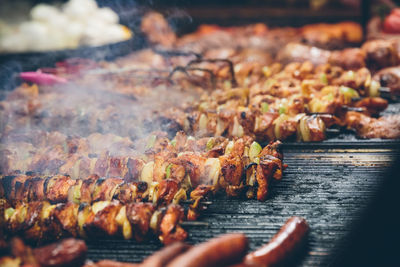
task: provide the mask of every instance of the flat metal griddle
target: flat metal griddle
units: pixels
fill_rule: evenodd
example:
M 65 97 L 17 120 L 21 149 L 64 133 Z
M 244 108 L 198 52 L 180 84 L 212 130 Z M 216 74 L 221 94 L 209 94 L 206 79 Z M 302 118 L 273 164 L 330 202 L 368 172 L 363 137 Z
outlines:
M 296 261 L 301 266 L 324 266 L 336 250 L 350 230 L 350 224 L 360 217 L 361 211 L 367 206 L 384 176 L 386 169 L 391 165 L 394 158 L 400 153 L 394 149 L 400 141 L 360 140 L 338 137 L 321 143 L 284 143 L 283 150 L 285 158 L 284 162 L 290 166 L 285 170 L 282 180 L 272 184 L 268 199 L 264 202 L 253 200 L 217 198 L 204 214 L 200 221 L 207 222 L 209 226 L 194 226 L 186 227 L 189 234 L 188 242 L 195 244 L 224 233 L 233 232 L 244 232 L 249 238 L 251 243 L 250 248 L 254 249 L 266 243 L 279 229 L 289 217 L 295 215 L 304 217 L 309 222 L 311 230 L 307 252 Z M 89 249 L 88 258 L 92 260 L 109 259 L 131 262 L 138 262 L 161 247 L 156 241 L 149 241 L 142 243 L 131 241 L 103 239 L 94 239 L 87 242 Z
M 200 220 L 209 224 L 207 225 L 185 227 L 189 234 L 187 242 L 194 244 L 202 242 L 221 234 L 231 232 L 243 232 L 250 238 L 250 250 L 255 249 L 269 241 L 272 236 L 276 233 L 289 217 L 296 215 L 304 217 L 309 222 L 311 229 L 308 245 L 307 252 L 296 261 L 301 266 L 324 266 L 343 244 L 343 240 L 351 229 L 350 224 L 359 218 L 363 209 L 367 207 L 381 182 L 387 169 L 392 163 L 395 157 L 400 155 L 400 151 L 394 149 L 400 145 L 400 141 L 370 140 L 357 139 L 354 134 L 345 132 L 323 142 L 317 143 L 292 143 L 284 142 L 283 149 L 285 159 L 284 163 L 289 165 L 285 171 L 281 181 L 275 182 L 271 185 L 268 199 L 263 203 L 255 200 L 218 198 L 214 200 Z M 95 261 L 103 259 L 111 259 L 128 262 L 139 262 L 162 246 L 158 241 L 151 240 L 140 243 L 130 240 L 95 238 L 86 241 L 89 248 L 88 259 Z M 391 103 L 383 115 L 400 113 L 400 103 Z

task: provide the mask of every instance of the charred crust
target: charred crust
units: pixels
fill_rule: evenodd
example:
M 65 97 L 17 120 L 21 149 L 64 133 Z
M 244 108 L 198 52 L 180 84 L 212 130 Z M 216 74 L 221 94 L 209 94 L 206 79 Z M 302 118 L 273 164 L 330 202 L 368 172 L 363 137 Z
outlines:
M 5 195 L 7 199 L 9 199 L 12 192 L 12 183 L 16 176 L 4 176 L 2 180 L 2 184 L 3 186 Z

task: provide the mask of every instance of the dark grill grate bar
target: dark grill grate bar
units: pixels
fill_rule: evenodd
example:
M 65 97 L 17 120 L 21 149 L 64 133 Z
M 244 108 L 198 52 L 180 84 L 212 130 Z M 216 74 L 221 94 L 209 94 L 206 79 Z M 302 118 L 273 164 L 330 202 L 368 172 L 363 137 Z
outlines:
M 299 143 L 282 145 L 285 156 L 285 162 L 289 165 L 284 174 L 282 180 L 272 184 L 269 197 L 265 203 L 251 200 L 218 198 L 210 205 L 200 220 L 208 223 L 208 226 L 196 226 L 186 227 L 189 233 L 188 243 L 199 243 L 220 234 L 230 232 L 243 232 L 249 237 L 251 244 L 251 249 L 255 249 L 268 241 L 289 217 L 295 215 L 305 217 L 311 226 L 308 251 L 301 261 L 301 266 L 320 266 L 326 264 L 327 259 L 337 250 L 338 241 L 349 233 L 349 224 L 359 218 L 359 212 L 368 205 L 368 202 L 375 193 L 387 168 L 391 164 L 394 157 L 399 155 L 399 151 L 393 149 L 398 146 L 399 141 L 357 141 L 333 143 L 329 141 L 319 143 L 307 144 Z M 88 242 L 89 248 L 89 259 L 96 260 L 108 258 L 132 262 L 138 262 L 161 246 L 154 241 L 138 244 L 132 241 L 114 240 L 93 240 Z

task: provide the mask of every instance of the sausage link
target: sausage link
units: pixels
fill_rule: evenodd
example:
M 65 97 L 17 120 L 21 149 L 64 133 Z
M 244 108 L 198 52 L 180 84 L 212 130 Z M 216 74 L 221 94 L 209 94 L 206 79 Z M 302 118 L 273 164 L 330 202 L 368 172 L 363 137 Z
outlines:
M 278 263 L 285 259 L 301 242 L 306 236 L 308 232 L 309 227 L 305 219 L 298 217 L 294 216 L 289 219 L 275 236 L 272 238 L 270 242 L 257 250 L 247 255 L 244 260 L 244 265 L 270 266 Z
M 87 249 L 86 245 L 82 240 L 78 240 L 71 238 L 59 242 L 42 247 L 34 249 L 33 252 L 36 259 L 40 266 L 45 267 L 49 267 L 74 266 L 82 266 L 85 260 L 86 256 Z
M 102 260 L 96 263 L 89 263 L 84 265 L 83 267 L 137 267 L 141 266 L 140 264 L 128 263 L 119 262 L 111 260 Z
M 185 244 L 181 242 L 177 242 L 170 245 L 155 253 L 145 259 L 140 266 L 143 267 L 162 267 L 168 264 L 168 263 L 179 255 L 187 251 L 191 246 L 187 244 Z
M 248 240 L 244 234 L 227 234 L 222 236 L 212 239 L 207 242 L 198 245 L 190 249 L 185 253 L 179 256 L 170 262 L 166 267 L 174 267 L 178 266 L 183 267 L 201 267 L 206 266 L 210 267 L 215 266 L 224 266 L 236 263 L 240 261 L 247 251 L 248 247 Z

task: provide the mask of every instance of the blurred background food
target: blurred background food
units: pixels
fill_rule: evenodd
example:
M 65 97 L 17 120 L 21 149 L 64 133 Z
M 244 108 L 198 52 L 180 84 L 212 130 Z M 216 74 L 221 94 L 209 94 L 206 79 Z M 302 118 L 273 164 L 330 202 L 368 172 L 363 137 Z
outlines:
M 95 0 L 70 0 L 63 4 L 38 4 L 29 10 L 29 17 L 25 18 L 22 14 L 18 17 L 7 16 L 7 19 L 0 19 L 0 52 L 4 53 L 11 52 L 42 51 L 51 50 L 74 49 L 80 46 L 96 46 L 128 40 L 132 37 L 132 33 L 127 27 L 120 24 L 118 14 L 108 7 L 103 7 L 99 8 Z M 26 9 L 26 5 L 20 3 L 18 6 L 21 10 Z

